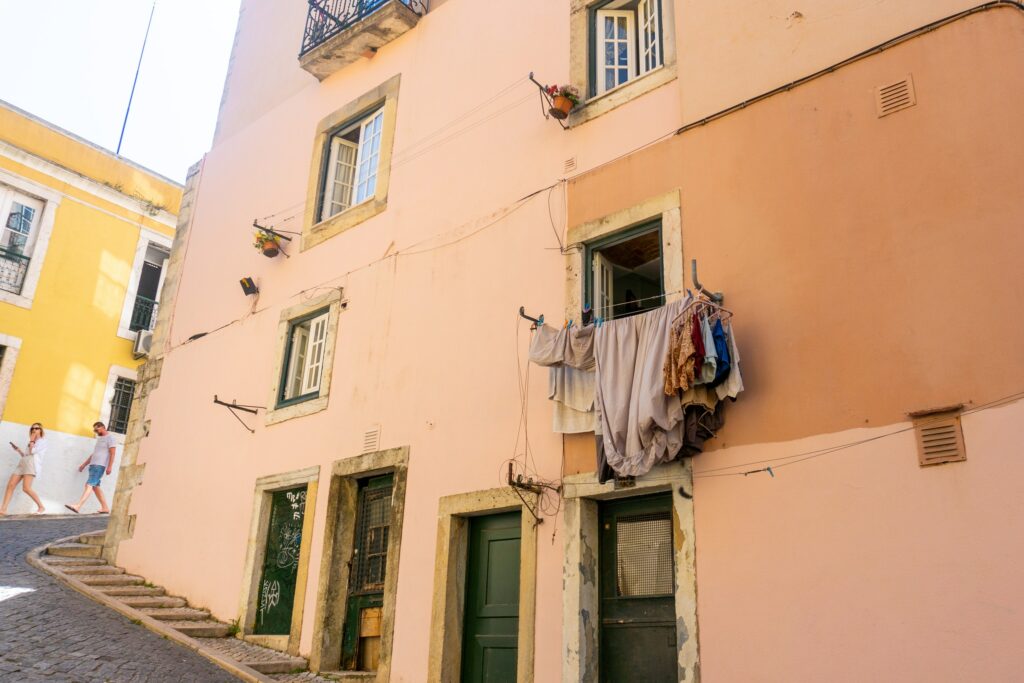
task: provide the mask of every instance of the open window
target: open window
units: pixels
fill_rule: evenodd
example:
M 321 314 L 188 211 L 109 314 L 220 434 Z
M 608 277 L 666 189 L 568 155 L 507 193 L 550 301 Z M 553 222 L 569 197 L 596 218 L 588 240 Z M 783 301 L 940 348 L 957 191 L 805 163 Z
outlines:
M 0 289 L 15 294 L 21 294 L 36 239 L 44 205 L 42 201 L 0 185 L 0 214 L 3 218 L 3 223 L 0 229 Z
M 278 405 L 301 401 L 318 396 L 323 372 L 329 315 L 328 310 L 321 310 L 291 322 L 285 354 L 284 371 Z
M 379 108 L 369 114 L 345 125 L 341 129 L 329 136 L 329 149 L 326 155 L 328 160 L 324 178 L 320 216 L 322 221 L 374 197 L 380 157 L 381 136 L 384 116 L 383 108 Z
M 661 67 L 664 63 L 661 0 L 612 0 L 604 3 L 597 3 L 591 7 L 591 63 L 590 96 L 599 95 L 618 87 L 637 77 Z
M 587 244 L 586 255 L 589 264 L 587 281 L 588 291 L 585 299 L 591 303 L 596 316 L 608 320 L 635 314 L 658 308 L 665 303 L 661 225 L 659 221 L 617 233 Z
M 139 274 L 129 327 L 130 331 L 151 330 L 155 326 L 158 301 L 166 272 L 166 263 L 169 257 L 169 252 L 160 245 L 151 242 L 146 248 L 144 260 Z

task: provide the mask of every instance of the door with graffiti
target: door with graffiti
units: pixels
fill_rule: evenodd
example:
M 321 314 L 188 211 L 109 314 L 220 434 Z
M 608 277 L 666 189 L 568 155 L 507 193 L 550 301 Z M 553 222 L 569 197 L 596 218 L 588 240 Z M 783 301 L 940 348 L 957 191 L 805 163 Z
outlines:
M 307 491 L 306 486 L 273 492 L 264 559 L 258 593 L 257 613 L 253 632 L 257 634 L 274 635 L 286 635 L 290 633 L 297 574 Z

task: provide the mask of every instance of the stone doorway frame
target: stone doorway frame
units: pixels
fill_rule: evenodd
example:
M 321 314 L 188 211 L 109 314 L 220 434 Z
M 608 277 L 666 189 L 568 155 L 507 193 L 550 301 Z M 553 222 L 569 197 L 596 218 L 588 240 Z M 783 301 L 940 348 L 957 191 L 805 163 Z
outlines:
M 299 470 L 261 477 L 256 480 L 253 501 L 253 507 L 246 559 L 243 572 L 244 581 L 240 600 L 239 621 L 239 631 L 244 640 L 297 656 L 299 651 L 309 565 L 320 466 L 313 466 Z M 266 537 L 269 527 L 272 496 L 273 492 L 297 487 L 303 484 L 307 486 L 306 510 L 304 516 L 291 624 L 289 635 L 258 635 L 253 633 L 258 606 L 259 582 L 266 550 Z
M 334 678 L 342 681 L 385 682 L 389 680 L 391 661 L 402 534 L 410 447 L 404 446 L 334 461 L 332 465 L 314 624 L 313 641 L 309 662 L 312 672 L 331 671 Z M 392 499 L 393 516 L 389 532 L 387 561 L 381 622 L 381 647 L 377 672 L 340 671 L 342 634 L 345 624 L 350 565 L 354 551 L 356 516 L 359 497 L 358 480 L 390 473 L 394 476 Z
M 463 630 L 469 538 L 469 520 L 473 517 L 515 511 L 521 512 L 519 621 L 517 663 L 517 683 L 531 683 L 534 679 L 534 660 L 536 612 L 537 523 L 530 509 L 537 510 L 538 494 L 522 491 L 522 498 L 510 487 L 499 488 L 447 496 L 440 499 L 432 604 L 431 633 L 427 681 L 459 681 L 461 671 Z
M 697 586 L 696 582 L 692 460 L 687 458 L 681 467 L 677 461 L 658 466 L 643 477 L 637 478 L 633 487 L 616 489 L 613 481 L 600 485 L 594 473 L 567 476 L 564 481 L 564 518 L 563 531 L 565 539 L 563 574 L 563 660 L 561 680 L 568 683 L 597 683 L 600 640 L 599 607 L 599 502 L 624 499 L 667 491 L 672 491 L 672 510 L 675 575 L 675 603 L 678 680 L 688 683 L 699 683 L 700 677 L 697 629 Z

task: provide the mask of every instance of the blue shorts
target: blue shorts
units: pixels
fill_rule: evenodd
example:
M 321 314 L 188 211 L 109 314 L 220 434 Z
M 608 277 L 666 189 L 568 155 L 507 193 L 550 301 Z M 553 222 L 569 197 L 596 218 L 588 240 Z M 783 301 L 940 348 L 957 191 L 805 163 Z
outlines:
M 90 486 L 100 486 L 102 477 L 105 472 L 106 467 L 99 465 L 89 465 L 88 470 L 88 479 L 87 484 Z

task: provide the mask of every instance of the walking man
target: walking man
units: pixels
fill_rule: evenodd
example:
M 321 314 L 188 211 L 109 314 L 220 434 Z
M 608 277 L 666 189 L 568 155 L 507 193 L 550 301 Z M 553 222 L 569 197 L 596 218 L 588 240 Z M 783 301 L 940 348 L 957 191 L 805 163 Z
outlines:
M 116 444 L 113 437 L 102 422 L 95 422 L 92 428 L 97 437 L 92 455 L 77 468 L 82 472 L 88 464 L 89 470 L 88 479 L 81 498 L 75 506 L 66 503 L 65 507 L 73 512 L 78 513 L 89 497 L 90 491 L 95 494 L 101 507 L 100 513 L 109 513 L 109 508 L 100 486 L 102 477 L 105 469 L 107 476 L 111 474 L 115 453 Z

